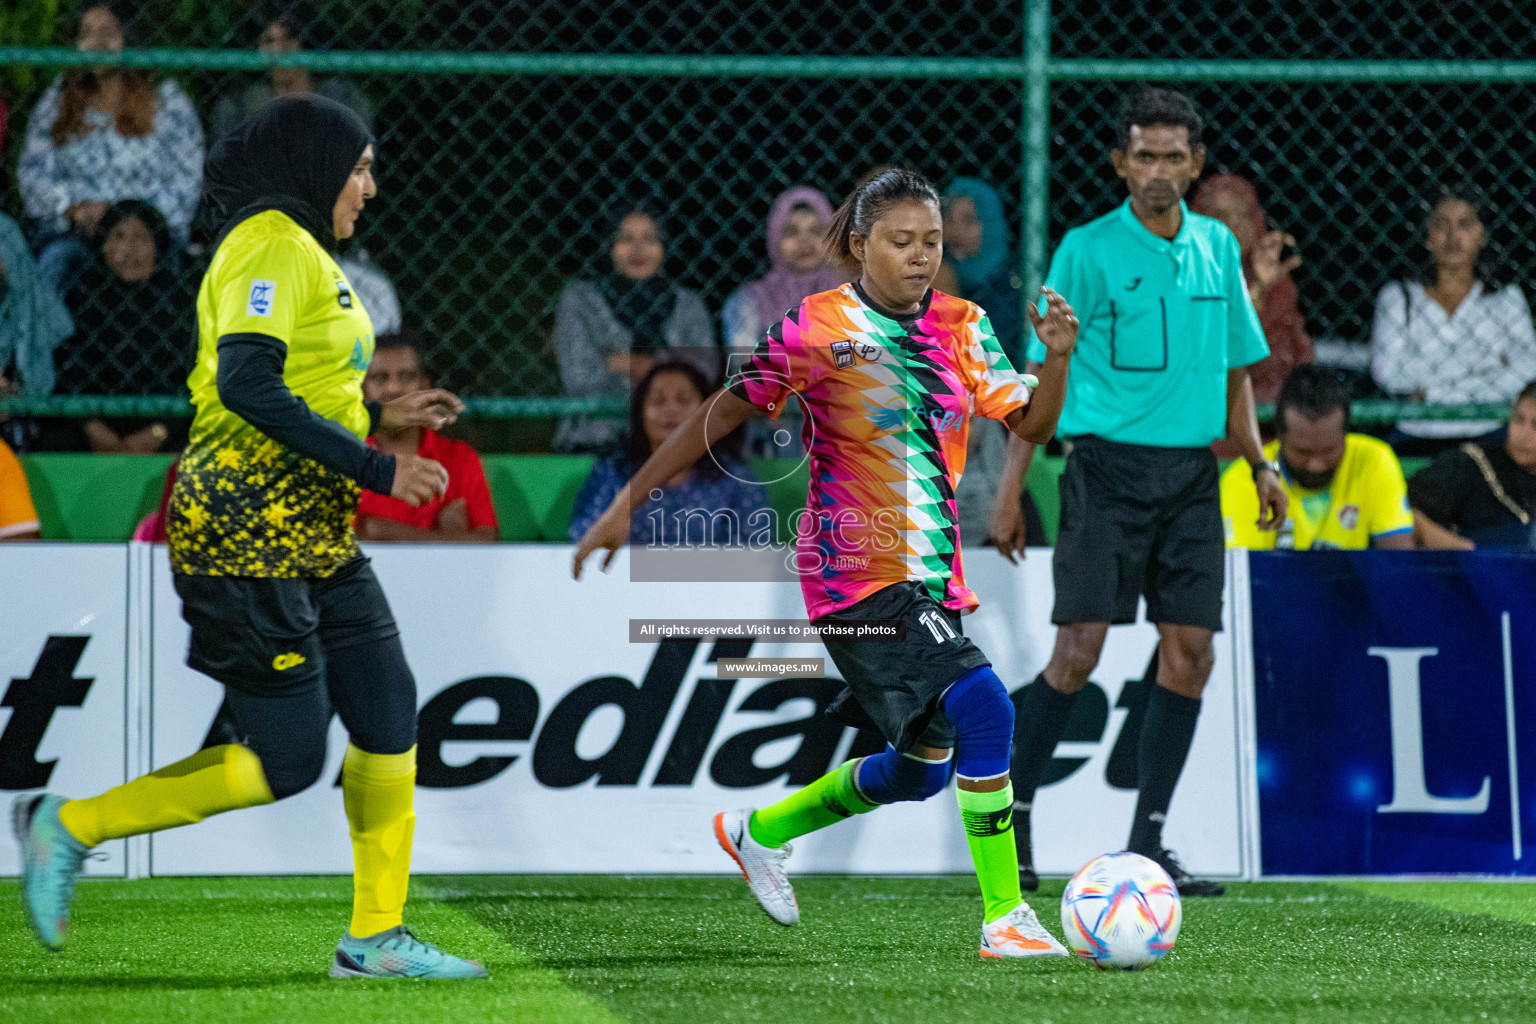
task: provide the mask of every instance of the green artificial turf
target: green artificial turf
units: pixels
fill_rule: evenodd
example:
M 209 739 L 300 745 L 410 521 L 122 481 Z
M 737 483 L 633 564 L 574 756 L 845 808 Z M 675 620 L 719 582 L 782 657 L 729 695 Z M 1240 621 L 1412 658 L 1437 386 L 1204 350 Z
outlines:
M 81 883 L 74 940 L 62 955 L 42 952 L 22 923 L 12 882 L 0 886 L 10 911 L 0 915 L 0 1019 L 39 1022 L 221 1021 L 578 1022 L 967 1022 L 1051 1024 L 1183 1021 L 1432 1022 L 1533 1020 L 1529 965 L 1536 952 L 1536 887 L 1493 882 L 1235 884 L 1226 899 L 1186 901 L 1183 933 L 1175 951 L 1153 971 L 1102 975 L 1075 961 L 981 962 L 975 954 L 980 911 L 974 880 L 806 877 L 796 881 L 804 920 L 798 928 L 779 928 L 756 910 L 738 877 L 477 876 L 418 879 L 408 918 L 426 938 L 485 961 L 494 975 L 489 982 L 425 983 L 330 982 L 325 976 L 328 957 L 349 910 L 347 878 L 177 879 Z M 1055 931 L 1061 882 L 1048 880 L 1034 903 Z

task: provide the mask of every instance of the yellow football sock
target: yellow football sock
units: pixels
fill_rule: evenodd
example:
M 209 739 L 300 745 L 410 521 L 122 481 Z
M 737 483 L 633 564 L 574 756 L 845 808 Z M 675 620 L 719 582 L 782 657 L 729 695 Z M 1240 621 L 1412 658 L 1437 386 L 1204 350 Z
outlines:
M 343 768 L 343 793 L 354 853 L 354 907 L 350 930 L 354 937 L 365 938 L 401 925 L 407 894 L 415 817 L 413 805 L 416 770 L 416 746 L 401 754 L 370 754 L 349 743 Z
M 72 836 L 90 847 L 107 840 L 149 833 L 193 823 L 222 812 L 274 802 L 257 755 L 243 745 L 231 744 L 204 749 L 190 757 L 91 798 L 68 801 L 59 808 L 60 819 Z

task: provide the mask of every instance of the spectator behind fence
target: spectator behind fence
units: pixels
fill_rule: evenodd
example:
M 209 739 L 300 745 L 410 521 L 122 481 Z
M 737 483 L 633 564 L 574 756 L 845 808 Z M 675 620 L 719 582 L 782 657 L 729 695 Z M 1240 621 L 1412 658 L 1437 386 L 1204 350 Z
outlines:
M 101 237 L 96 257 L 79 275 L 67 298 L 77 328 L 74 337 L 56 350 L 57 393 L 131 396 L 184 395 L 195 335 L 195 299 L 186 281 L 165 264 L 173 242 L 164 219 L 153 205 L 136 199 L 111 203 L 100 222 Z M 95 452 L 141 454 L 182 447 L 189 420 L 132 418 L 84 420 L 80 446 Z
M 976 178 L 956 178 L 943 194 L 944 260 L 934 288 L 951 293 L 980 305 L 986 312 L 996 338 L 1013 366 L 1024 367 L 1023 347 L 1022 281 L 1012 247 L 1001 198 L 991 186 Z
M 667 481 L 659 498 L 646 496 L 631 521 L 630 542 L 639 544 L 741 545 L 773 522 L 765 490 L 751 469 L 736 455 L 740 435 L 732 434 L 721 440 L 691 468 Z M 579 541 L 651 453 L 701 404 L 712 390 L 709 379 L 692 364 L 680 362 L 656 365 L 639 381 L 631 408 L 628 452 L 598 460 L 577 497 L 569 531 L 572 541 Z M 653 537 L 653 525 L 660 521 L 662 537 Z
M 699 294 L 676 285 L 664 275 L 666 233 L 659 217 L 640 205 L 622 205 L 606 238 L 608 269 L 591 280 L 576 280 L 565 285 L 558 302 L 553 342 L 566 396 L 585 398 L 628 398 L 635 382 L 646 376 L 655 363 L 684 359 L 712 380 L 719 375 L 719 359 L 708 312 Z M 612 452 L 621 442 L 624 427 L 620 421 L 572 417 L 562 421 L 553 445 L 562 452 Z
M 726 347 L 737 352 L 750 352 L 761 342 L 769 326 L 778 323 L 790 309 L 798 307 L 806 296 L 840 286 L 847 276 L 826 261 L 825 235 L 832 218 L 832 207 L 822 192 L 803 186 L 787 190 L 772 203 L 766 226 L 770 273 L 737 289 L 728 299 L 723 310 L 723 336 Z M 800 432 L 802 423 L 798 402 L 776 421 L 756 414 L 744 425 L 744 447 L 755 456 L 797 458 L 805 454 Z
M 395 430 L 375 429 L 367 443 L 387 455 L 414 455 L 437 461 L 447 470 L 449 483 L 445 492 L 416 508 L 397 498 L 363 490 L 354 527 L 363 540 L 386 541 L 488 543 L 498 540 L 499 528 L 480 456 L 466 443 L 450 439 L 425 426 Z M 364 400 L 369 403 L 384 403 L 426 389 L 431 385 L 421 366 L 419 341 L 412 333 L 378 336 L 373 358 L 363 381 Z
M 1270 228 L 1255 188 L 1245 178 L 1233 175 L 1217 175 L 1204 180 L 1197 188 L 1190 205 L 1195 212 L 1215 218 L 1227 226 L 1239 242 L 1246 283 L 1270 350 L 1269 356 L 1248 368 L 1256 402 L 1274 402 L 1293 367 L 1314 362 L 1314 346 L 1298 307 L 1298 294 L 1291 272 L 1302 264 L 1298 253 L 1282 260 L 1285 248 L 1296 246 L 1293 236 Z
M 1488 241 L 1482 207 L 1473 193 L 1446 191 L 1434 206 L 1426 223 L 1424 245 L 1433 261 L 1424 280 L 1403 280 L 1388 284 L 1378 295 L 1372 329 L 1372 374 L 1383 389 L 1414 401 L 1441 404 L 1510 403 L 1526 382 L 1536 376 L 1536 338 L 1527 301 L 1519 284 L 1495 284 L 1485 262 Z M 1462 438 L 1487 434 L 1499 427 L 1498 421 L 1408 420 L 1399 422 L 1392 441 L 1401 454 L 1433 454 Z
M 1293 548 L 1297 550 L 1387 548 L 1406 549 L 1414 547 L 1413 518 L 1409 511 L 1402 469 L 1390 446 L 1376 438 L 1349 432 L 1350 394 L 1331 368 L 1306 364 L 1291 371 L 1277 395 L 1276 421 L 1279 437 L 1265 447 L 1266 458 L 1280 460 L 1282 484 L 1289 497 L 1288 514 L 1279 531 L 1258 529 L 1259 509 L 1247 463 L 1235 462 L 1221 476 L 1221 502 L 1228 546 L 1262 550 Z
M 0 542 L 8 541 L 37 539 L 40 535 L 40 525 L 23 469 L 11 448 L 0 439 Z
M 18 185 L 32 228 L 42 276 L 62 296 L 88 261 L 92 241 L 99 240 L 99 225 L 109 203 L 133 197 L 151 202 L 165 217 L 177 247 L 184 245 L 199 198 L 204 156 L 203 131 L 190 101 L 174 81 L 161 81 L 147 68 L 71 67 L 50 84 L 32 111 L 18 168 Z M 125 48 L 127 23 L 114 6 L 97 2 L 82 12 L 76 46 L 81 51 L 116 51 Z
M 344 273 L 353 292 L 367 312 L 378 336 L 401 332 L 402 316 L 400 303 L 392 281 L 372 260 L 366 250 L 357 249 L 354 254 L 338 258 L 337 263 Z
M 276 98 L 296 95 L 317 94 L 340 103 L 357 113 L 371 133 L 373 126 L 373 109 L 363 91 L 354 83 L 343 77 L 329 77 L 316 82 L 306 67 L 272 67 L 266 77 L 243 88 L 227 92 L 216 101 L 210 121 L 211 137 L 217 139 L 257 114 Z M 290 2 L 265 5 L 257 14 L 261 27 L 257 47 L 260 52 L 273 55 L 291 54 L 315 45 L 326 32 L 319 15 L 306 4 Z M 385 332 L 375 319 L 375 328 L 381 334 Z
M 768 327 L 780 322 L 790 309 L 798 307 L 806 296 L 839 287 L 848 277 L 826 260 L 825 235 L 832 218 L 832 205 L 820 191 L 804 186 L 789 189 L 778 196 L 772 205 L 767 222 L 767 244 L 770 266 L 768 275 L 737 288 L 727 300 L 722 316 L 726 348 L 750 352 L 761 342 Z
M 997 340 L 1013 366 L 1024 367 L 1021 281 L 1000 196 L 991 186 L 976 178 L 958 177 L 945 190 L 942 200 L 944 255 L 933 288 L 972 301 L 984 308 Z M 972 424 L 964 472 L 955 491 L 962 545 L 975 546 L 991 542 L 991 507 L 1007 456 L 1007 433 L 1000 425 L 979 419 Z M 1042 521 L 1028 489 L 1019 495 L 1026 543 L 1038 546 L 1046 543 Z
M 40 396 L 49 394 L 55 386 L 54 352 L 61 342 L 75 331 L 64 301 L 42 280 L 20 227 L 10 218 L 0 213 L 0 380 L 10 377 L 9 383 L 0 385 L 0 392 L 14 388 L 23 395 Z
M 1474 439 L 1441 454 L 1409 481 L 1409 496 L 1420 545 L 1429 548 L 1472 549 L 1476 547 L 1536 548 L 1536 534 L 1531 523 L 1536 514 L 1536 379 L 1522 388 L 1513 405 L 1506 436 Z

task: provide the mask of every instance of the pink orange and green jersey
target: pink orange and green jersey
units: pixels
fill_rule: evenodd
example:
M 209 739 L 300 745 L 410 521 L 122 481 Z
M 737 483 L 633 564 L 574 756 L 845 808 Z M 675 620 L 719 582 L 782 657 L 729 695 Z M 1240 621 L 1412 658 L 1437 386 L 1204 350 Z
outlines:
M 933 290 L 911 317 L 878 309 L 856 284 L 809 296 L 768 333 L 729 382 L 731 392 L 776 416 L 797 395 L 806 411 L 803 433 L 811 467 L 806 519 L 799 524 L 796 558 L 809 618 L 814 619 L 851 606 L 887 586 L 910 579 L 922 582 L 936 601 L 955 611 L 973 610 L 980 602 L 964 584 L 955 493 L 965 462 L 971 415 L 1001 420 L 1028 403 L 1029 389 L 1005 356 L 981 307 Z

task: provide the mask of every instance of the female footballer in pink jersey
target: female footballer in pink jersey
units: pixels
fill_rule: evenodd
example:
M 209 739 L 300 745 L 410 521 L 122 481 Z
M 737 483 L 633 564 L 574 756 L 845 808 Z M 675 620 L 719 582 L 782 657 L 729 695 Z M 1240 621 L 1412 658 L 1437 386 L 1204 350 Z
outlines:
M 843 203 L 829 232 L 828 246 L 856 281 L 809 297 L 770 330 L 742 370 L 660 446 L 578 544 L 573 572 L 599 547 L 608 550 L 604 568 L 627 539 L 635 500 L 702 456 L 758 406 L 777 416 L 794 395 L 806 409 L 805 442 L 810 454 L 809 529 L 801 529 L 796 554 L 809 617 L 819 625 L 849 620 L 900 620 L 905 636 L 890 642 L 823 641 L 848 686 L 828 712 L 841 722 L 875 726 L 888 742 L 886 752 L 853 760 L 771 806 L 721 813 L 713 821 L 717 839 L 740 867 L 761 907 L 779 924 L 794 925 L 800 914 L 785 869 L 790 840 L 886 803 L 927 799 L 946 787 L 952 774 L 985 906 L 980 952 L 983 957 L 1066 956 L 1021 897 L 1011 825 L 1009 762 L 1014 712 L 1008 694 L 982 652 L 959 630 L 960 615 L 979 603 L 964 584 L 954 491 L 963 469 L 972 412 L 1001 421 L 1023 439 L 1041 444 L 1054 434 L 1079 323 L 1070 306 L 1055 292 L 1045 291 L 1047 312 L 1030 309 L 1032 324 L 1049 352 L 1037 382 L 1027 382 L 1008 363 L 981 308 L 930 288 L 943 254 L 938 194 L 922 176 L 894 167 L 865 182 Z

